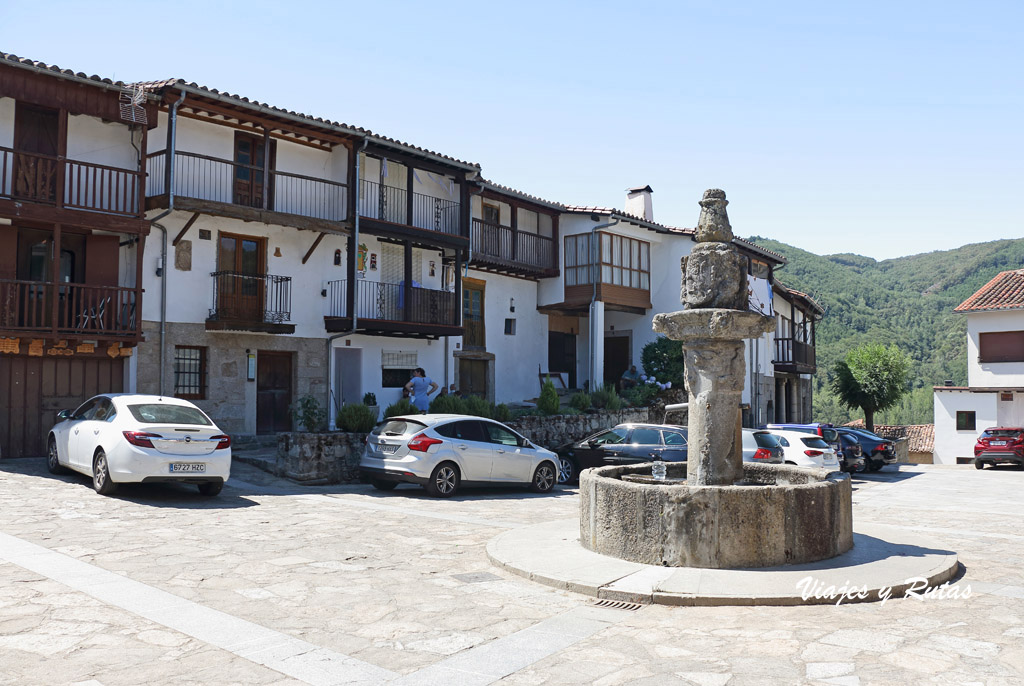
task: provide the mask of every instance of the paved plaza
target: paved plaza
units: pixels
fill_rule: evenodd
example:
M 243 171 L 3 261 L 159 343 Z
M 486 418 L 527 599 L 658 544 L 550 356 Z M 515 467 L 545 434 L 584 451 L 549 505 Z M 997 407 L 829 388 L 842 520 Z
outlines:
M 0 684 L 107 686 L 134 684 L 420 684 L 461 685 L 622 684 L 738 686 L 749 684 L 1024 684 L 1024 470 L 909 465 L 854 479 L 854 523 L 886 525 L 922 535 L 958 555 L 964 571 L 953 587 L 971 597 L 798 607 L 676 607 L 606 602 L 536 583 L 490 564 L 486 545 L 501 532 L 577 516 L 577 490 L 560 487 L 546 497 L 517 490 L 468 490 L 451 500 L 435 500 L 411 485 L 382 493 L 365 486 L 300 487 L 239 463 L 220 497 L 203 499 L 192 486 L 124 486 L 115 497 L 97 496 L 85 476 L 49 476 L 41 459 L 0 460 Z

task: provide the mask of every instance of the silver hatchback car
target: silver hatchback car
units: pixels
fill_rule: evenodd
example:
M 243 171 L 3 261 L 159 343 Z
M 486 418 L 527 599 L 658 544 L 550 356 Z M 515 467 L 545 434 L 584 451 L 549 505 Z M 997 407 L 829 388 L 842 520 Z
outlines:
M 369 434 L 360 464 L 360 475 L 378 489 L 389 490 L 401 483 L 412 483 L 424 486 L 431 495 L 438 497 L 452 497 L 462 486 L 507 484 L 528 486 L 535 492 L 546 493 L 551 491 L 557 481 L 559 459 L 555 453 L 539 447 L 500 422 L 473 416 L 444 414 L 391 417 L 380 424 Z

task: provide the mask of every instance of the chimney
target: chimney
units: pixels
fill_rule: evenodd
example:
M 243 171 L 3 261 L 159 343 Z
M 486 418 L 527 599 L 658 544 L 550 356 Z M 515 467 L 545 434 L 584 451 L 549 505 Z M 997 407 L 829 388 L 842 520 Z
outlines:
M 653 211 L 651 194 L 654 192 L 648 184 L 647 186 L 630 188 L 627 192 L 626 204 L 624 209 L 626 213 L 641 217 L 648 221 L 653 221 Z

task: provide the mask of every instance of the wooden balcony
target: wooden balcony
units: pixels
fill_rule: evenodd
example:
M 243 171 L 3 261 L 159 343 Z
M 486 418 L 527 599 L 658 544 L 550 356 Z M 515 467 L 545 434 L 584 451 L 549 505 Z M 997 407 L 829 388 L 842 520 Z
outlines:
M 175 208 L 246 220 L 318 230 L 337 231 L 340 223 L 348 221 L 348 185 L 339 182 L 277 170 L 265 174 L 262 167 L 179 150 L 175 155 L 174 186 Z M 166 208 L 168 204 L 167 153 L 163 150 L 148 154 L 149 182 L 147 192 L 147 208 Z
M 811 374 L 816 373 L 816 359 L 815 346 L 791 338 L 775 338 L 775 357 L 773 364 L 776 370 L 784 373 Z
M 291 293 L 291 277 L 263 274 L 248 274 L 230 271 L 212 272 L 214 306 L 210 311 L 206 324 L 206 330 L 227 330 L 290 334 L 295 332 L 295 325 L 290 323 Z
M 472 266 L 484 270 L 526 276 L 535 276 L 540 277 L 558 275 L 554 242 L 552 238 L 533 233 L 520 231 L 511 227 L 485 222 L 479 219 L 472 219 Z
M 360 179 L 359 211 L 362 227 L 373 233 L 424 241 L 429 244 L 448 243 L 461 246 L 466 244 L 466 237 L 462 228 L 462 206 L 458 201 L 426 195 L 365 179 Z
M 61 283 L 0 279 L 0 336 L 11 337 L 25 336 L 98 340 L 112 340 L 129 343 L 139 342 L 140 337 L 140 324 L 137 307 L 141 302 L 141 288 L 98 286 L 75 283 Z
M 434 338 L 441 336 L 460 336 L 464 333 L 459 321 L 458 299 L 455 292 L 408 286 L 402 283 L 383 283 L 357 279 L 354 305 L 357 331 L 377 335 Z M 324 317 L 327 331 L 333 333 L 352 330 L 353 319 L 349 311 L 349 280 L 339 280 L 328 283 L 328 314 Z
M 51 206 L 56 208 L 92 212 L 108 215 L 137 218 L 142 216 L 144 185 L 139 171 L 0 147 L 0 198 Z

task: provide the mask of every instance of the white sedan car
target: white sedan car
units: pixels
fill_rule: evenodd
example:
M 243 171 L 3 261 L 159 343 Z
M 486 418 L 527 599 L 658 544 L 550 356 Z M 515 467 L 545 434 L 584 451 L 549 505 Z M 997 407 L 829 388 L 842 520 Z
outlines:
M 812 434 L 798 431 L 777 430 L 773 429 L 769 431 L 778 437 L 784 452 L 785 463 L 800 466 L 833 469 L 840 469 L 836 453 L 822 437 Z
M 230 437 L 222 432 L 205 413 L 188 401 L 170 397 L 129 394 L 107 394 L 93 397 L 73 411 L 61 411 L 47 438 L 49 472 L 59 474 L 69 468 L 92 478 L 95 490 L 104 496 L 112 493 L 120 482 L 179 482 L 196 484 L 202 495 L 218 495 L 229 476 L 231 460 Z

